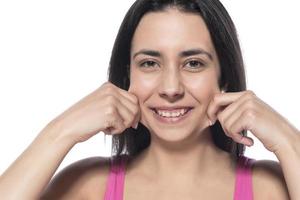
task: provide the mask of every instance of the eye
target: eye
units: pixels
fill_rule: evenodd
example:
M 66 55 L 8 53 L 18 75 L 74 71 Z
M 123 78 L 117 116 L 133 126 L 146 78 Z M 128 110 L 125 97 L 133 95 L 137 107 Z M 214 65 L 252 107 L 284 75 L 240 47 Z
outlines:
M 198 70 L 198 69 L 203 67 L 206 65 L 204 63 L 197 60 L 192 60 L 188 62 L 187 63 L 186 65 L 193 70 Z
M 144 61 L 146 62 L 141 62 L 143 63 L 139 64 L 140 67 L 151 68 L 149 67 L 153 67 L 156 65 L 154 64 L 158 64 L 156 62 L 152 61 Z

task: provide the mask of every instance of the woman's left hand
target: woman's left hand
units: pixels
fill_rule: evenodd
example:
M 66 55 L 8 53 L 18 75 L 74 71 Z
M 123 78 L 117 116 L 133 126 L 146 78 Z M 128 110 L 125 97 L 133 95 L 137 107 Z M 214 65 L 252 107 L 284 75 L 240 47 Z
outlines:
M 285 147 L 286 145 L 290 145 L 294 138 L 299 137 L 297 129 L 290 124 L 287 119 L 282 116 L 256 96 L 252 91 L 248 90 L 246 91 L 238 92 L 218 93 L 214 96 L 208 107 L 207 112 L 209 118 L 213 125 L 218 119 L 226 135 L 238 143 L 241 143 L 250 146 L 254 143 L 252 138 L 248 137 L 243 137 L 240 132 L 244 130 L 248 130 L 261 141 L 265 148 L 274 153 L 278 150 Z

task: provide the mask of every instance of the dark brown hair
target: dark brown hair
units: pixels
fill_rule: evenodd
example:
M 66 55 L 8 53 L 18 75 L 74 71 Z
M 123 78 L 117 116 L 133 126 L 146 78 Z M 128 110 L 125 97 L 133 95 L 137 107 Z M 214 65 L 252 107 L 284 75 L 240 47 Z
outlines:
M 236 30 L 233 21 L 224 7 L 219 0 L 137 0 L 129 9 L 121 25 L 114 44 L 109 65 L 108 76 L 109 81 L 115 85 L 123 89 L 128 90 L 130 82 L 129 77 L 130 56 L 131 42 L 135 31 L 142 17 L 149 12 L 162 12 L 167 9 L 172 7 L 184 12 L 197 14 L 202 17 L 205 22 L 208 29 L 219 60 L 221 71 L 221 75 L 218 83 L 220 88 L 228 92 L 236 92 L 246 90 L 246 81 L 243 60 Z M 119 157 L 124 154 L 132 158 L 149 146 L 151 140 L 149 130 L 140 123 L 137 130 L 130 128 L 126 129 L 123 133 L 112 136 L 112 157 Z M 217 147 L 232 154 L 236 159 L 240 156 L 244 154 L 245 149 L 245 145 L 237 143 L 225 134 L 218 120 L 214 125 L 210 127 L 214 143 Z M 246 131 L 242 131 L 242 135 L 246 136 Z

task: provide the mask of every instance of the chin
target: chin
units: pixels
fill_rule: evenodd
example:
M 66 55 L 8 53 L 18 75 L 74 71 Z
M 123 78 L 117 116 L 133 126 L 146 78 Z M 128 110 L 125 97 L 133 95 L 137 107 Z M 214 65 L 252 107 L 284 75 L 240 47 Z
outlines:
M 152 140 L 153 138 L 158 139 L 166 142 L 175 143 L 181 143 L 185 141 L 195 141 L 199 136 L 207 127 L 204 127 L 206 126 L 200 124 L 194 125 L 191 124 L 183 126 L 162 126 L 157 124 L 149 123 L 147 127 L 151 135 Z

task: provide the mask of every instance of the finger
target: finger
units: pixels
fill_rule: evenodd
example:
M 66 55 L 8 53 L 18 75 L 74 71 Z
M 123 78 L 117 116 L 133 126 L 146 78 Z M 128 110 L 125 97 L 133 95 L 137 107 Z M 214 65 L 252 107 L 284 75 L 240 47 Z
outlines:
M 235 101 L 241 96 L 243 92 L 228 92 L 226 93 L 216 93 L 209 103 L 207 111 L 207 114 L 210 120 L 214 123 L 217 119 L 217 114 L 220 109 L 221 108 L 230 104 Z
M 234 134 L 231 136 L 234 141 L 238 143 L 243 144 L 247 146 L 252 146 L 254 143 L 253 139 L 247 136 L 243 136 L 241 133 L 237 133 L 235 134 Z
M 133 125 L 133 128 L 137 128 L 138 124 L 139 120 L 140 122 L 141 114 L 139 102 L 137 97 L 134 93 L 134 88 L 133 90 L 132 85 L 130 85 L 128 89 L 128 91 L 124 90 L 119 90 L 120 94 L 124 96 L 125 97 L 129 98 L 133 103 L 136 106 L 132 108 L 133 112 L 136 113 L 135 118 Z
M 134 103 L 132 104 L 137 104 L 138 102 L 138 98 L 132 93 L 116 86 L 117 85 L 111 84 L 109 85 L 112 86 L 117 92 L 119 94 L 131 101 Z
M 243 108 L 243 104 L 249 99 L 249 96 L 245 95 L 244 95 L 239 98 L 239 99 L 228 106 L 222 111 L 223 112 L 218 114 L 218 119 L 220 122 L 224 131 L 228 136 L 233 138 L 236 142 L 246 144 L 244 145 L 250 146 L 254 143 L 252 138 L 244 136 L 244 138 L 239 131 L 238 133 L 237 131 L 232 128 L 234 124 L 238 124 L 243 123 L 238 119 L 241 119 L 242 113 L 244 112 L 245 108 Z
M 136 118 L 136 113 L 132 112 L 128 107 L 128 106 L 123 104 L 122 100 L 120 100 L 120 104 L 117 107 L 118 110 L 123 120 L 124 124 L 126 127 L 127 128 L 131 126 L 134 127 L 134 125 Z
M 244 144 L 248 146 L 253 146 L 254 145 L 254 141 L 251 137 L 245 136 L 244 135 L 240 143 Z
M 243 111 L 244 111 L 243 106 L 248 99 L 249 101 L 250 97 L 247 95 L 242 95 L 240 98 L 229 105 L 222 111 L 217 113 L 217 119 L 221 122 L 219 123 L 223 124 L 226 129 L 232 125 L 232 123 L 236 121 L 240 116 Z
M 247 103 L 248 101 L 253 99 L 253 92 L 249 91 L 246 91 L 240 98 L 228 106 L 221 112 L 223 113 L 218 113 L 218 115 L 217 117 L 221 124 L 224 124 L 225 129 L 228 129 L 225 131 L 229 131 L 228 128 L 236 121 L 241 117 L 243 112 L 247 109 Z
M 239 143 L 242 143 L 246 145 L 251 146 L 254 144 L 254 140 L 251 138 L 247 136 L 244 136 L 244 138 L 242 138 L 241 132 L 245 130 L 250 130 L 251 132 L 251 127 L 249 123 L 249 119 L 247 119 L 243 113 L 240 113 L 239 116 L 233 124 L 231 125 L 230 130 L 231 134 L 234 135 L 234 136 L 236 140 L 235 141 Z
M 235 117 L 237 120 L 235 121 L 230 125 L 222 123 L 221 124 L 222 127 L 224 131 L 227 136 L 232 138 L 235 142 L 243 144 L 248 146 L 252 146 L 254 143 L 253 139 L 247 136 L 243 136 L 242 134 L 243 128 L 239 128 L 238 130 L 240 131 L 236 131 L 234 128 L 230 128 L 234 126 L 238 126 L 242 127 L 242 123 L 240 119 L 241 118 L 239 114 L 235 113 Z
M 234 141 L 238 143 L 241 143 L 248 146 L 252 146 L 254 143 L 253 139 L 247 136 L 243 136 L 241 132 L 245 129 L 238 129 L 242 131 L 234 131 L 234 128 L 231 128 L 231 127 L 240 123 L 242 122 L 236 121 L 238 122 L 234 122 L 229 128 L 227 127 L 225 126 L 227 125 L 222 125 L 222 127 L 227 136 L 233 138 Z
M 131 88 L 129 88 L 128 91 L 122 89 L 118 90 L 120 93 L 121 94 L 125 97 L 126 97 L 131 100 L 134 104 L 138 104 L 138 99 L 136 95 L 132 92 Z
M 127 91 L 125 91 L 121 92 L 121 89 L 117 89 L 116 92 L 117 90 L 116 94 L 115 92 L 111 94 L 121 105 L 131 111 L 132 116 L 129 116 L 127 115 L 125 110 L 121 108 L 120 113 L 124 118 L 125 122 L 125 126 L 130 127 L 128 126 L 136 127 L 137 124 L 139 120 L 138 113 L 139 115 L 140 110 L 139 105 L 137 100 L 136 98 L 137 103 L 133 102 L 130 98 L 129 99 L 127 94 L 126 96 Z M 136 116 L 137 114 L 138 116 Z M 128 120 L 129 119 L 131 120 Z
M 137 129 L 139 121 L 141 120 L 141 111 L 142 110 L 138 109 L 138 113 L 134 116 L 136 116 L 134 120 L 133 127 L 133 128 Z
M 107 134 L 111 135 L 123 132 L 126 128 L 124 124 L 123 120 L 118 111 L 118 110 L 109 118 L 108 119 L 107 124 L 108 124 L 106 129 L 103 131 L 106 135 Z
M 126 98 L 127 97 L 121 96 L 123 97 L 120 101 L 123 105 L 123 106 L 127 107 L 130 110 L 134 117 L 134 120 L 132 120 L 132 125 L 131 123 L 132 128 L 136 128 L 140 119 L 141 114 L 140 113 L 140 109 L 139 104 L 135 104 L 131 101 Z
M 131 111 L 132 113 L 137 114 L 139 109 L 139 104 L 131 101 L 131 100 L 122 94 L 121 93 L 121 97 L 117 97 L 119 98 L 121 103 Z

